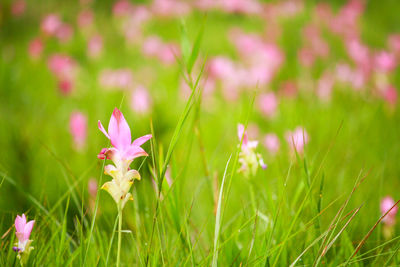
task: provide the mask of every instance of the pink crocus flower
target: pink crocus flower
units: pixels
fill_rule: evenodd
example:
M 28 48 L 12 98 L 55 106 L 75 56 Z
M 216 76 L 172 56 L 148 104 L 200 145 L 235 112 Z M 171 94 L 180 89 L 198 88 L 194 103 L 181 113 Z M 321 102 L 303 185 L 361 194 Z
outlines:
M 110 119 L 108 127 L 108 133 L 104 128 L 100 121 L 98 121 L 98 127 L 111 142 L 112 148 L 103 148 L 98 156 L 101 160 L 106 158 L 113 160 L 116 165 L 118 161 L 130 162 L 135 158 L 148 155 L 140 146 L 150 139 L 153 135 L 149 134 L 136 139 L 132 143 L 131 138 L 131 132 L 129 126 L 126 121 L 121 111 L 115 108 Z
M 250 174 L 255 175 L 259 166 L 266 170 L 267 166 L 264 162 L 260 154 L 255 151 L 258 145 L 258 141 L 252 141 L 248 139 L 247 131 L 246 133 L 244 126 L 245 125 L 239 124 L 237 130 L 239 141 L 242 141 L 241 150 L 239 156 L 239 162 L 241 163 L 241 167 L 238 171 L 244 173 L 247 178 Z
M 38 59 L 40 56 L 43 50 L 43 42 L 38 38 L 36 38 L 29 42 L 28 52 L 29 56 L 33 59 Z
M 277 135 L 273 133 L 269 133 L 264 136 L 263 144 L 266 149 L 272 154 L 274 155 L 275 154 L 279 151 L 280 147 L 280 143 L 279 139 Z
M 31 233 L 33 227 L 35 222 L 36 221 L 32 220 L 28 222 L 27 221 L 25 214 L 22 214 L 22 216 L 17 215 L 15 222 L 16 236 L 18 240 L 15 247 L 12 248 L 19 253 L 19 255 L 24 253 L 27 254 L 34 248 L 30 247 L 31 240 L 29 240 Z
M 142 86 L 139 86 L 135 88 L 131 94 L 130 105 L 131 109 L 137 113 L 141 114 L 145 114 L 149 112 L 151 108 L 152 104 L 151 96 L 146 88 Z
M 262 114 L 268 118 L 273 118 L 276 114 L 277 109 L 278 105 L 278 100 L 276 96 L 273 92 L 268 92 L 270 93 L 264 93 L 259 95 L 257 103 L 259 109 L 262 113 Z
M 87 133 L 87 116 L 82 113 L 78 111 L 74 111 L 71 115 L 69 125 L 71 134 L 73 137 L 74 144 L 76 149 L 80 150 L 84 147 L 86 143 Z
M 383 215 L 388 211 L 391 209 L 391 210 L 385 217 L 382 221 L 388 226 L 391 226 L 395 224 L 395 218 L 398 211 L 398 206 L 393 207 L 393 206 L 395 203 L 395 202 L 392 197 L 388 196 L 386 196 L 386 197 L 382 199 L 380 206 L 381 214 Z M 390 208 L 394 207 L 393 208 L 393 209 Z
M 297 151 L 297 153 L 301 154 L 305 151 L 304 150 L 305 145 L 309 142 L 309 137 L 306 131 L 303 127 L 299 126 L 298 125 L 293 132 L 289 131 L 286 132 L 285 136 L 286 140 L 290 147 L 292 151 Z

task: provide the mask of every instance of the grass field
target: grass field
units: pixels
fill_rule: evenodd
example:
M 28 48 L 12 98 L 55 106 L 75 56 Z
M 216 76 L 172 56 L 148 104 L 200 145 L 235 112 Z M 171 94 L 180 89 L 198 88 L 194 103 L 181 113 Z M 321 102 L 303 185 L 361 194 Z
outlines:
M 135 1 L 58 1 L 2 0 L 0 6 L 0 144 L 4 152 L 0 154 L 0 266 L 246 266 L 400 266 L 400 228 L 396 222 L 397 202 L 400 198 L 400 113 L 397 96 L 400 83 L 400 3 L 394 0 L 380 1 L 261 1 L 251 0 L 181 1 L 175 0 Z M 23 214 L 34 223 L 32 231 L 20 229 L 16 217 Z M 119 191 L 101 190 L 103 184 L 113 180 Z M 153 137 L 137 145 L 130 141 L 149 134 Z M 137 170 L 141 178 L 132 182 L 126 177 Z M 104 135 L 98 128 L 99 119 L 106 130 Z M 121 189 L 124 178 L 130 184 Z M 29 235 L 21 238 L 21 231 Z M 133 138 L 126 129 L 125 120 Z

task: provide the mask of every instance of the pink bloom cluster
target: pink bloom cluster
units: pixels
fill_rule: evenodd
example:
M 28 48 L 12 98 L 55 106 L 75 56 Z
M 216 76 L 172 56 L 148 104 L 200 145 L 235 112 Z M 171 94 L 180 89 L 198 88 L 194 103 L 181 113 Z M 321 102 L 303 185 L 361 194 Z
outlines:
M 77 64 L 70 56 L 62 54 L 54 54 L 49 57 L 48 62 L 48 66 L 50 70 L 58 80 L 58 86 L 61 92 L 65 95 L 69 94 L 72 90 L 75 82 L 77 70 Z

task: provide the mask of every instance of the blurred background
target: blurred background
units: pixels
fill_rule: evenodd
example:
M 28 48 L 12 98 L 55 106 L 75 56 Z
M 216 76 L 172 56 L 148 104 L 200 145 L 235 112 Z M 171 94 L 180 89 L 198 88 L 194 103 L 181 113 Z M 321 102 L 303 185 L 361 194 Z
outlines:
M 364 204 L 359 217 L 349 231 L 357 241 L 380 216 L 379 202 L 387 194 L 399 199 L 400 117 L 398 105 L 398 89 L 400 85 L 400 4 L 397 0 L 377 1 L 301 1 L 213 0 L 95 1 L 3 0 L 0 4 L 0 148 L 0 216 L 5 223 L 1 230 L 6 231 L 16 213 L 28 212 L 31 216 L 43 216 L 45 210 L 56 213 L 66 195 L 74 191 L 68 215 L 71 221 L 82 212 L 89 213 L 95 197 L 103 166 L 97 155 L 108 141 L 96 126 L 99 119 L 107 127 L 113 108 L 118 107 L 128 121 L 134 138 L 150 133 L 152 121 L 158 150 L 155 156 L 165 154 L 173 132 L 191 91 L 184 78 L 189 70 L 182 65 L 198 44 L 199 54 L 189 72 L 194 81 L 201 74 L 199 85 L 202 91 L 200 110 L 190 114 L 170 163 L 168 178 L 176 183 L 177 206 L 185 210 L 195 196 L 197 202 L 192 211 L 193 228 L 212 223 L 205 217 L 214 210 L 216 193 L 227 159 L 238 145 L 237 124 L 248 122 L 248 138 L 259 142 L 257 149 L 268 166 L 267 170 L 260 170 L 250 182 L 256 185 L 259 205 L 265 214 L 271 215 L 284 182 L 290 203 L 284 213 L 293 214 L 299 195 L 304 194 L 304 164 L 312 175 L 318 172 L 318 187 L 312 194 L 317 197 L 323 184 L 322 207 L 350 192 L 358 177 L 368 176 L 351 200 L 351 207 Z M 147 158 L 141 167 L 142 181 L 135 183 L 135 200 L 126 211 L 128 228 L 136 229 L 132 215 L 136 212 L 145 221 L 151 218 L 156 196 L 153 185 L 151 158 Z M 249 201 L 248 180 L 238 176 L 233 182 L 228 215 L 245 208 Z M 116 213 L 110 196 L 103 192 L 100 199 L 99 223 L 111 228 L 114 220 L 102 215 Z M 205 243 L 213 239 L 213 226 L 205 231 Z M 330 222 L 340 203 L 334 203 L 332 212 L 325 216 Z M 144 159 L 137 159 L 131 167 L 138 168 Z M 143 148 L 150 153 L 150 143 Z M 102 182 L 111 178 L 102 176 Z

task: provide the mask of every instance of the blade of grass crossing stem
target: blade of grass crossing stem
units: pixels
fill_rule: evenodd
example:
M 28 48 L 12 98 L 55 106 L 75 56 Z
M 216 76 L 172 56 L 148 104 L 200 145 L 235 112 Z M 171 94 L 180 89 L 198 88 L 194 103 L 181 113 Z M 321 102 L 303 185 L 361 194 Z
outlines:
M 218 255 L 218 243 L 220 230 L 221 224 L 220 226 L 221 220 L 221 206 L 223 191 L 226 177 L 227 171 L 232 155 L 229 158 L 225 167 L 224 173 L 223 177 L 219 194 L 217 209 L 215 226 L 214 233 L 214 247 L 213 252 L 212 267 L 217 267 Z
M 180 23 L 180 29 L 181 41 L 181 45 L 183 60 L 185 66 L 188 66 L 188 62 L 190 55 L 190 42 L 187 33 L 186 24 L 185 26 L 185 21 L 182 19 Z

